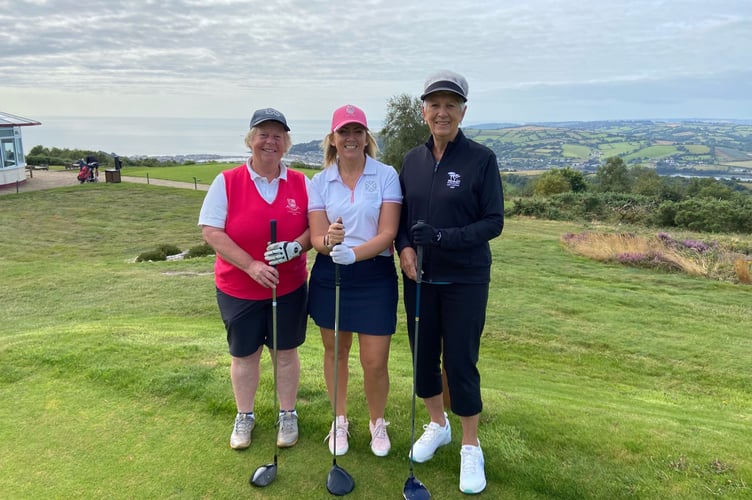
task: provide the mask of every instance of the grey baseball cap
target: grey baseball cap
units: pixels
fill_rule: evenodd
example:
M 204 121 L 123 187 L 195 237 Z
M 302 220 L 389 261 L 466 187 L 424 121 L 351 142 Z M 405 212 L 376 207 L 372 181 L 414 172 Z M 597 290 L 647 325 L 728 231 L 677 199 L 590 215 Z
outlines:
M 429 94 L 440 91 L 448 91 L 459 95 L 466 102 L 469 88 L 466 79 L 460 74 L 447 70 L 440 70 L 430 75 L 426 80 L 424 86 L 424 92 L 420 97 L 423 101 Z
M 266 121 L 275 121 L 283 125 L 286 131 L 290 132 L 290 129 L 283 114 L 277 110 L 272 108 L 265 108 L 254 111 L 250 123 L 250 128 L 255 127 Z

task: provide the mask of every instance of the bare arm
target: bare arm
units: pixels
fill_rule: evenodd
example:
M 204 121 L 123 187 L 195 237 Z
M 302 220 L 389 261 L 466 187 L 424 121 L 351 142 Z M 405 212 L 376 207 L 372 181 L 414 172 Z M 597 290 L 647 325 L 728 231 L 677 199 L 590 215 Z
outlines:
M 344 238 L 344 232 L 335 238 L 329 234 L 331 224 L 328 219 L 325 211 L 314 211 L 309 213 L 309 230 L 310 242 L 316 251 L 328 256 L 334 244 L 342 242 Z M 342 223 L 334 223 L 340 227 Z M 329 246 L 326 245 L 328 239 Z

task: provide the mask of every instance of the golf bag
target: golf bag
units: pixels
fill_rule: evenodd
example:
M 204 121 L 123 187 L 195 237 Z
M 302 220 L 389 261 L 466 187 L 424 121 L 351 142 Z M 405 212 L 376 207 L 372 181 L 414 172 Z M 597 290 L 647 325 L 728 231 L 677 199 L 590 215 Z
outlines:
M 78 160 L 79 169 L 79 173 L 77 178 L 81 184 L 88 182 L 98 182 L 98 170 L 99 166 L 98 162 L 94 156 L 88 156 L 85 162 L 83 159 Z

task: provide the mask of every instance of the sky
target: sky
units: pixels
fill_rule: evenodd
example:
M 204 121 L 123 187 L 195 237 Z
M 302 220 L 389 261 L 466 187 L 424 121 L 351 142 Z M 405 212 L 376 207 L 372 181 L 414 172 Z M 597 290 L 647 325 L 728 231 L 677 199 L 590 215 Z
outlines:
M 752 0 L 577 0 L 450 0 L 365 0 L 344 2 L 335 0 L 87 0 L 0 0 L 0 110 L 25 117 L 76 116 L 216 118 L 249 117 L 254 109 L 274 106 L 291 120 L 328 120 L 336 107 L 349 103 L 363 108 L 370 119 L 383 120 L 389 98 L 401 94 L 420 96 L 425 78 L 434 71 L 447 68 L 465 75 L 470 85 L 468 110 L 463 124 L 682 118 L 752 119 Z

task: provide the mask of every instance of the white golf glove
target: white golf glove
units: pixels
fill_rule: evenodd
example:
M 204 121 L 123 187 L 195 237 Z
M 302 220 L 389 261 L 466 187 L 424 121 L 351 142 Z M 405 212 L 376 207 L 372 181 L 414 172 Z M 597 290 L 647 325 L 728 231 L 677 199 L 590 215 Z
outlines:
M 349 265 L 355 263 L 356 257 L 354 251 L 349 247 L 344 244 L 338 244 L 331 250 L 330 255 L 334 263 L 342 265 Z
M 289 242 L 287 241 L 279 241 L 281 242 L 269 243 L 266 249 L 264 256 L 265 260 L 271 265 L 278 265 L 289 261 L 302 253 L 302 246 L 296 241 Z

